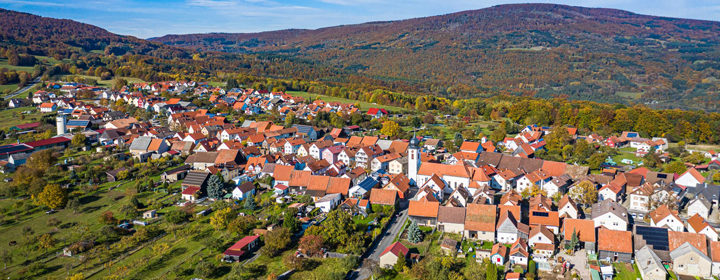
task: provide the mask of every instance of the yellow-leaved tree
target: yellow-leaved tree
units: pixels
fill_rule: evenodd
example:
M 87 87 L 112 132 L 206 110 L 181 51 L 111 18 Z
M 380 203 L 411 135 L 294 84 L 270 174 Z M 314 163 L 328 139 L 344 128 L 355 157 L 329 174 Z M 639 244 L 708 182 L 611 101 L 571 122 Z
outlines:
M 66 191 L 56 184 L 49 184 L 45 186 L 42 192 L 39 193 L 37 197 L 37 202 L 42 205 L 44 205 L 52 209 L 63 207 L 67 204 L 68 198 Z
M 392 121 L 385 121 L 381 130 L 381 133 L 390 137 L 394 137 L 398 136 L 401 131 L 401 127 L 396 122 Z

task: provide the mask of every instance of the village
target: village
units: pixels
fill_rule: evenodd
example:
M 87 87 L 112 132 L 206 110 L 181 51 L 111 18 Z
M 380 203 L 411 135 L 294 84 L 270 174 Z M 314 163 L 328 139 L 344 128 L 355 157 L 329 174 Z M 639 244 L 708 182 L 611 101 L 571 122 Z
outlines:
M 577 128 L 524 125 L 518 132 L 494 142 L 486 137 L 474 141 L 427 134 L 421 128 L 407 125 L 414 114 L 380 107 L 362 109 L 358 104 L 306 99 L 292 93 L 242 88 L 225 89 L 202 82 L 170 82 L 130 84 L 117 91 L 77 83 L 53 82 L 24 98 L 9 99 L 8 107 L 35 110 L 42 121 L 12 125 L 9 129 L 17 141 L 0 146 L 0 164 L 6 184 L 34 185 L 24 171 L 35 154 L 57 153 L 50 165 L 69 175 L 61 186 L 69 196 L 55 208 L 46 204 L 44 216 L 74 211 L 68 205 L 103 192 L 118 192 L 118 200 L 141 200 L 133 209 L 111 207 L 99 217 L 133 236 L 154 225 L 166 224 L 165 236 L 159 233 L 135 245 L 172 235 L 171 230 L 193 221 L 209 223 L 217 232 L 234 227 L 234 235 L 223 234 L 218 250 L 221 260 L 202 260 L 209 268 L 231 263 L 279 262 L 280 255 L 284 267 L 272 270 L 274 277 L 285 279 L 311 269 L 306 260 L 358 258 L 323 276 L 356 279 L 400 275 L 432 255 L 473 262 L 502 275 L 502 279 L 662 279 L 686 277 L 709 279 L 720 276 L 720 242 L 718 238 L 720 185 L 716 185 L 720 161 L 714 151 L 690 151 L 661 137 L 643 138 L 639 132 L 626 131 L 618 135 L 579 135 Z M 541 159 L 534 155 L 546 151 L 547 138 L 560 131 L 567 134 L 570 143 L 615 151 L 619 156 L 603 158 L 597 167 Z M 59 249 L 66 258 L 79 258 L 95 247 L 89 239 L 78 239 Z M 665 163 L 679 162 L 684 172 L 655 171 L 642 165 L 649 153 Z M 90 275 L 116 275 L 132 278 L 116 267 L 97 266 Z M 681 162 L 668 151 L 674 147 L 699 158 L 698 163 Z M 54 126 L 46 139 L 34 140 L 41 127 Z M 154 275 L 163 279 L 176 271 Z M 434 116 L 439 124 L 448 116 Z M 198 277 L 213 278 L 213 272 Z M 126 108 L 138 109 L 132 115 Z M 194 276 L 199 269 L 189 268 Z

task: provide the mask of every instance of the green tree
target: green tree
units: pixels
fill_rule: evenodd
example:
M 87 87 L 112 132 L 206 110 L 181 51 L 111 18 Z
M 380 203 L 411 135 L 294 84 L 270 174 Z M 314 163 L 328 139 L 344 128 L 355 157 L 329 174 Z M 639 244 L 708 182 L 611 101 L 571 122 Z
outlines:
M 418 225 L 417 225 L 416 221 L 412 221 L 410 225 L 408 227 L 408 241 L 409 241 L 413 243 L 418 243 L 422 241 L 423 237 Z
M 7 250 L 2 250 L 4 251 L 0 252 L 0 262 L 1 260 L 4 264 L 4 269 L 7 269 L 7 264 L 11 262 L 12 262 L 13 258 L 12 252 Z
M 287 128 L 288 128 L 292 127 L 293 123 L 294 125 L 296 121 L 296 114 L 293 112 L 289 112 L 285 117 L 284 123 L 284 127 Z
M 164 216 L 165 220 L 173 224 L 179 224 L 184 222 L 191 216 L 187 212 L 183 211 L 180 209 L 174 209 L 170 211 L 165 215 Z
M 574 253 L 576 249 L 580 242 L 577 234 L 576 229 L 573 229 L 572 237 L 571 238 L 570 242 L 570 246 L 573 252 Z
M 48 184 L 38 196 L 37 199 L 39 204 L 44 205 L 52 209 L 58 208 L 62 207 L 66 205 L 68 200 L 67 194 L 64 189 L 62 189 L 59 185 L 55 184 Z
M 210 224 L 211 222 L 211 224 L 216 230 L 225 229 L 235 216 L 235 214 L 231 208 L 227 207 L 228 208 L 221 209 L 216 211 L 211 218 Z
M 497 265 L 496 266 L 493 262 L 489 262 L 489 260 L 486 264 L 486 280 L 499 280 L 498 270 Z
M 207 187 L 208 195 L 209 198 L 214 199 L 221 199 L 223 196 L 223 190 L 224 184 L 222 180 L 218 175 L 214 174 L 215 175 L 210 176 Z
M 494 129 L 490 136 L 490 140 L 497 144 L 497 143 L 501 142 L 505 139 L 506 135 L 506 134 L 505 130 L 501 129 Z
M 398 273 L 402 273 L 407 267 L 407 262 L 404 256 L 399 256 L 397 259 L 396 263 L 393 267 L 396 272 Z
M 252 195 L 249 195 L 249 196 L 245 198 L 244 208 L 250 210 L 255 210 L 256 206 L 254 198 Z
M 598 170 L 607 157 L 607 153 L 594 153 L 588 160 L 589 167 L 594 170 Z
M 212 262 L 205 261 L 201 261 L 196 264 L 194 272 L 195 275 L 205 278 L 209 278 L 210 277 L 215 273 L 216 267 Z
M 350 214 L 341 210 L 337 209 L 329 212 L 326 219 L 323 223 L 324 230 L 322 235 L 324 240 L 332 244 L 341 245 L 345 245 L 354 230 L 354 223 Z
M 87 138 L 86 137 L 83 133 L 79 133 L 74 135 L 71 141 L 71 143 L 74 147 L 79 148 L 85 146 Z
M 67 202 L 69 203 L 65 206 L 69 209 L 73 210 L 73 214 L 74 214 L 81 210 L 81 205 L 80 201 L 78 197 L 74 197 Z
M 677 161 L 673 161 L 672 163 L 666 164 L 664 168 L 664 172 L 669 173 L 683 174 L 686 170 L 687 172 L 687 167 L 681 162 Z
M 283 222 L 283 228 L 285 228 L 289 230 L 293 234 L 298 232 L 301 228 L 301 224 L 299 220 L 295 217 L 298 211 L 294 208 L 288 208 L 285 212 Z
M 38 239 L 38 243 L 40 248 L 45 249 L 46 253 L 48 249 L 53 249 L 51 248 L 55 247 L 56 242 L 52 235 L 46 233 L 46 234 L 41 235 Z
M 271 231 L 265 234 L 265 244 L 262 249 L 264 253 L 271 257 L 275 256 L 280 252 L 287 247 L 287 246 L 291 241 L 291 234 L 285 227 L 280 229 Z

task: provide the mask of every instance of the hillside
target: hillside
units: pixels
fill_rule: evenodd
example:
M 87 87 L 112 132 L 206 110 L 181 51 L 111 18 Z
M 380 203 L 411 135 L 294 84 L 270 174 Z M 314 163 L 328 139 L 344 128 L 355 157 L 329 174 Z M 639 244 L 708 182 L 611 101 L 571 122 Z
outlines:
M 659 107 L 702 107 L 713 111 L 719 102 L 717 78 L 719 78 L 720 22 L 715 22 L 650 16 L 612 9 L 588 8 L 546 4 L 507 5 L 432 17 L 331 27 L 314 30 L 286 30 L 248 34 L 212 33 L 208 34 L 168 35 L 150 40 L 192 49 L 242 53 L 274 54 L 307 60 L 388 83 L 400 82 L 412 85 L 416 91 L 458 97 L 474 96 L 480 93 L 508 93 L 552 97 L 556 96 L 608 102 L 652 102 Z

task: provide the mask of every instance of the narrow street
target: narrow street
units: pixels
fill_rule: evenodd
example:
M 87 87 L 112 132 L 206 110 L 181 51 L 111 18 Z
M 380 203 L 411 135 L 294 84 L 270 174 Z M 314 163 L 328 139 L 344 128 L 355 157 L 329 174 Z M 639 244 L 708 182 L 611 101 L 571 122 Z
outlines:
M 377 241 L 373 243 L 362 257 L 362 262 L 359 268 L 352 272 L 349 278 L 361 280 L 370 278 L 372 273 L 370 268 L 373 264 L 371 263 L 378 263 L 380 259 L 380 255 L 384 249 L 391 245 L 400 231 L 408 217 L 408 211 L 407 207 L 408 203 L 406 201 L 401 203 L 399 214 L 399 217 L 393 217 L 387 228 L 382 234 L 383 236 Z

